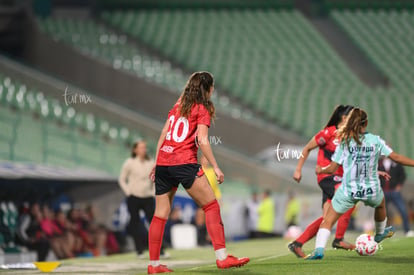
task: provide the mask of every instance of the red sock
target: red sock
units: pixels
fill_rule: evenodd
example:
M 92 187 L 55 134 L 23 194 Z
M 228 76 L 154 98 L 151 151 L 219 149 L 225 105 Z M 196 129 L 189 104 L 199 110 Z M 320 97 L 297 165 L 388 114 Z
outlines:
M 221 217 L 219 204 L 218 204 L 216 199 L 202 207 L 205 213 L 206 224 L 207 230 L 211 238 L 214 249 L 215 250 L 221 249 L 226 247 L 225 242 L 224 228 Z
M 149 228 L 149 234 L 148 238 L 149 242 L 149 252 L 150 260 L 155 261 L 155 260 L 159 260 L 160 256 L 160 252 L 164 233 L 165 225 L 167 221 L 166 219 L 163 219 L 156 216 L 153 216 L 153 218 Z
M 314 237 L 317 233 L 319 229 L 319 227 L 323 220 L 323 217 L 321 216 L 308 225 L 304 232 L 296 239 L 296 242 L 303 244 Z
M 343 239 L 346 231 L 349 224 L 352 213 L 354 211 L 355 207 L 354 205 L 354 207 L 350 209 L 346 212 L 338 219 L 336 233 L 335 238 L 338 239 Z

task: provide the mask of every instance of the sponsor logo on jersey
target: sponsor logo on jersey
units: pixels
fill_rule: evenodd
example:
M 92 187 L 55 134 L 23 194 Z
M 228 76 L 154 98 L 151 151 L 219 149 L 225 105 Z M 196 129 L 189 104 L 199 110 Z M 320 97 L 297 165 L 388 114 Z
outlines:
M 349 148 L 350 152 L 350 153 L 359 152 L 372 152 L 376 149 L 375 148 L 374 146 L 353 146 Z
M 172 153 L 174 151 L 174 147 L 165 145 L 159 150 L 166 152 L 167 153 Z
M 326 144 L 326 140 L 322 137 L 320 137 L 318 141 L 319 146 L 320 145 L 322 145 Z
M 358 199 L 358 198 L 362 198 L 366 196 L 366 195 L 370 195 L 374 193 L 373 192 L 372 188 L 369 187 L 369 188 L 356 191 L 357 192 L 351 192 L 351 196 Z

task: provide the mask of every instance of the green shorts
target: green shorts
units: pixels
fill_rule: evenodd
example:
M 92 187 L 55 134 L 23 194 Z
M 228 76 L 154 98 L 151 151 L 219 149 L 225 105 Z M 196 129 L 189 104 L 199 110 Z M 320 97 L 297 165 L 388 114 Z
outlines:
M 379 206 L 383 200 L 384 196 L 382 189 L 383 188 L 379 188 L 378 193 L 374 196 L 369 196 L 365 198 L 356 198 L 349 195 L 349 196 L 345 195 L 342 184 L 337 190 L 332 200 L 332 205 L 334 210 L 338 213 L 344 213 L 348 210 L 355 206 L 358 201 L 362 201 L 365 205 L 375 208 Z

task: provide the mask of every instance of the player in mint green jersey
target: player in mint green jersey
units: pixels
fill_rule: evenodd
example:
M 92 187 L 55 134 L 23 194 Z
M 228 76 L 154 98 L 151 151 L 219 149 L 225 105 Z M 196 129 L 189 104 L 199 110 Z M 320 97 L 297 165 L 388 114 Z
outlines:
M 315 249 L 306 259 L 313 260 L 318 259 L 322 259 L 324 255 L 324 249 L 330 236 L 330 231 L 332 227 L 341 215 L 354 206 L 358 201 L 362 201 L 366 205 L 375 208 L 375 214 L 374 214 L 376 234 L 374 238 L 376 242 L 380 242 L 384 239 L 390 237 L 394 234 L 395 230 L 392 226 L 386 227 L 387 218 L 384 195 L 380 185 L 378 167 L 378 160 L 382 154 L 403 165 L 410 166 L 414 166 L 414 160 L 396 153 L 378 136 L 367 132 L 368 119 L 365 111 L 355 107 L 348 116 L 346 122 L 338 131 L 338 136 L 341 142 L 337 147 L 333 156 L 331 164 L 325 167 L 316 166 L 316 174 L 325 173 L 330 174 L 335 172 L 338 167 L 342 165 L 344 171 L 341 185 L 336 192 L 332 200 L 332 203 L 324 217 L 317 234 Z M 389 175 L 380 174 L 384 177 Z

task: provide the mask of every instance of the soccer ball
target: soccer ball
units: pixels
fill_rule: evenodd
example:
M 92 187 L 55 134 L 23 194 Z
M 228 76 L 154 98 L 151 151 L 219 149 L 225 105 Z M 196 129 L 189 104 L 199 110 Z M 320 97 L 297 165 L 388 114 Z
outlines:
M 285 233 L 284 236 L 285 239 L 293 240 L 299 237 L 302 232 L 301 228 L 297 226 L 293 225 L 289 227 L 288 228 Z
M 362 256 L 369 256 L 373 255 L 378 251 L 379 247 L 377 242 L 375 242 L 374 237 L 368 234 L 361 234 L 356 240 L 356 249 L 355 249 L 358 254 Z

